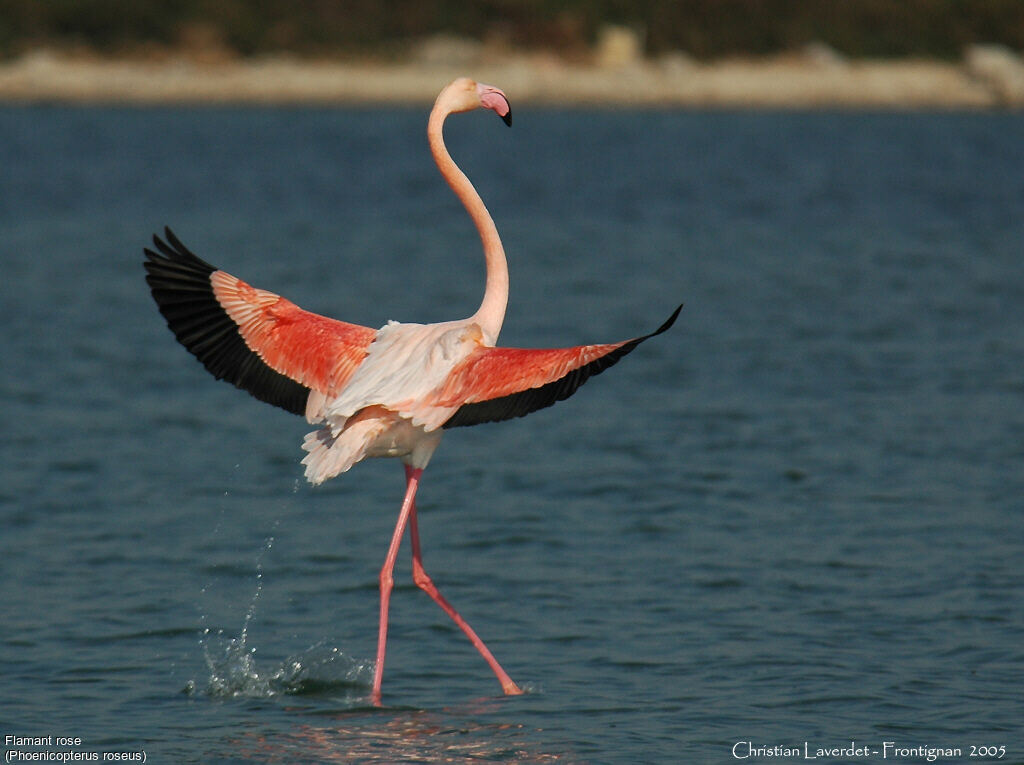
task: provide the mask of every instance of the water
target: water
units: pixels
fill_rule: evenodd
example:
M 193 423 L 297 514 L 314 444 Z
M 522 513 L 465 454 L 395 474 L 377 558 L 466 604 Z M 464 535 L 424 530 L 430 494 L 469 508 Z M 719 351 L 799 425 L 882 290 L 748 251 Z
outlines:
M 420 500 L 425 565 L 528 695 L 507 699 L 472 647 L 410 580 L 407 549 L 399 558 L 382 710 L 368 704 L 377 611 L 376 580 L 404 487 L 398 463 L 372 461 L 315 490 L 301 483 L 303 422 L 211 379 L 171 338 L 144 287 L 140 248 L 166 223 L 207 260 L 311 309 L 377 327 L 389 319 L 432 321 L 469 315 L 481 298 L 483 270 L 474 233 L 429 162 L 422 110 L 17 108 L 0 108 L 0 297 L 3 433 L 0 443 L 0 728 L 4 735 L 80 737 L 77 752 L 146 752 L 149 762 L 729 762 L 734 744 L 825 747 L 898 745 L 961 748 L 966 762 L 972 746 L 1006 746 L 1003 761 L 1024 762 L 1024 468 L 1024 267 L 1024 116 L 1016 114 L 517 112 L 513 130 L 484 114 L 452 120 L 448 143 L 493 210 L 512 264 L 512 293 L 503 343 L 529 347 L 617 340 L 652 330 L 683 300 L 680 322 L 560 405 L 517 421 L 450 432 L 425 475 Z M 926 754 L 888 755 L 888 761 L 924 762 Z

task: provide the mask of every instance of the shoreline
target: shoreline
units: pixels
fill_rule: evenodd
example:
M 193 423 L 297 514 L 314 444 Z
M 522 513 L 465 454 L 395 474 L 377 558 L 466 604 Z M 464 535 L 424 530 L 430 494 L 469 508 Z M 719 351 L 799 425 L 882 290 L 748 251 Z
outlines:
M 681 55 L 656 59 L 639 59 L 613 66 L 574 64 L 543 55 L 460 62 L 357 63 L 281 57 L 211 61 L 176 56 L 156 61 L 67 56 L 43 50 L 0 64 L 0 104 L 35 103 L 125 104 L 390 105 L 428 105 L 447 81 L 464 74 L 501 86 L 517 103 L 535 105 L 688 108 L 1011 109 L 1024 109 L 1024 60 L 1007 49 L 976 45 L 959 63 L 924 60 L 845 60 L 796 55 L 767 59 L 696 62 Z

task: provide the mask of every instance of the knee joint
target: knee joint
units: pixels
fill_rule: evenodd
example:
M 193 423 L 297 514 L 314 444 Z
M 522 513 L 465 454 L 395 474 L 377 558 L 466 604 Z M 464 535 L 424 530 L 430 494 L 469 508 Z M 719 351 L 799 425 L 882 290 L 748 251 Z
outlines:
M 413 569 L 413 581 L 419 588 L 427 590 L 431 589 L 433 587 L 433 583 L 431 579 L 424 569 L 420 566 L 415 566 Z

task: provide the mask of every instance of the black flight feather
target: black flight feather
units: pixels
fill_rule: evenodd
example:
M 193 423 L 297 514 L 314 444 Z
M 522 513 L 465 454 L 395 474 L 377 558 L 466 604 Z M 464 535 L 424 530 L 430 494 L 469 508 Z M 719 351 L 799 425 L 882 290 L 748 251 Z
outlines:
M 178 341 L 198 359 L 215 378 L 225 380 L 263 401 L 300 415 L 304 414 L 309 392 L 308 388 L 271 368 L 247 346 L 235 323 L 218 302 L 213 291 L 209 276 L 218 269 L 198 257 L 182 244 L 170 229 L 165 228 L 166 242 L 153 235 L 155 251 L 145 247 L 146 280 L 159 309 Z

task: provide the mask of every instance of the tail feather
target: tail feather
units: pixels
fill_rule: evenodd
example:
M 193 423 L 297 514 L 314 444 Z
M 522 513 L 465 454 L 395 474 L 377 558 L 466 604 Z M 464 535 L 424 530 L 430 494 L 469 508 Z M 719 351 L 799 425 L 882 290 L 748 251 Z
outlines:
M 355 464 L 365 458 L 369 448 L 380 434 L 387 428 L 387 423 L 373 419 L 365 419 L 345 424 L 340 432 L 330 424 L 306 435 L 302 447 L 309 454 L 301 461 L 305 467 L 305 477 L 312 485 L 318 485 L 348 470 Z

